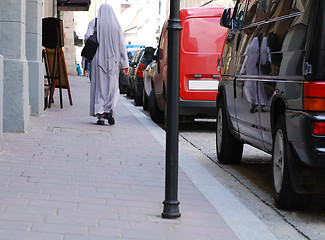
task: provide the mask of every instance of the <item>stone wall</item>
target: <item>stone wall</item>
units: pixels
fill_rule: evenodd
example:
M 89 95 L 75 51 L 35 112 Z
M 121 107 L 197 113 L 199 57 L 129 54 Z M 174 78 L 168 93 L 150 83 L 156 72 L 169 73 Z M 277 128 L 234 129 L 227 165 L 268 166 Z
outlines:
M 28 61 L 29 75 L 29 102 L 31 106 L 31 111 L 33 115 L 37 116 L 43 114 L 44 104 L 44 66 L 42 62 L 42 0 L 28 0 L 26 3 L 26 53 L 26 57 Z
M 49 17 L 56 17 L 56 14 L 54 8 L 55 1 L 53 0 L 42 0 L 43 10 L 43 14 L 42 14 L 44 18 Z
M 75 75 L 77 74 L 76 67 L 76 49 L 74 45 L 74 12 L 70 11 L 65 11 L 63 14 L 64 37 L 64 50 L 63 48 L 65 59 L 68 75 Z
M 0 152 L 2 151 L 3 141 L 3 120 L 2 122 L 3 116 L 3 101 L 0 101 Z M 3 56 L 0 55 L 0 99 L 3 99 Z
M 11 1 L 9 5 L 7 1 L 0 1 L 0 54 L 4 56 L 3 85 L 3 130 L 11 132 L 24 132 L 28 129 L 29 123 L 30 111 L 29 102 L 28 63 L 26 59 L 26 0 L 17 0 Z

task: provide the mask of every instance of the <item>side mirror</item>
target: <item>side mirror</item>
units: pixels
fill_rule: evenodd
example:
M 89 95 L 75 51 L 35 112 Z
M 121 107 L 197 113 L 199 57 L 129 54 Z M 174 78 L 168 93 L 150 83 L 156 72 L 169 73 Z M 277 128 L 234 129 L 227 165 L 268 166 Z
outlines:
M 227 8 L 225 9 L 224 10 L 222 16 L 220 20 L 220 25 L 224 27 L 229 28 L 231 27 L 231 8 Z

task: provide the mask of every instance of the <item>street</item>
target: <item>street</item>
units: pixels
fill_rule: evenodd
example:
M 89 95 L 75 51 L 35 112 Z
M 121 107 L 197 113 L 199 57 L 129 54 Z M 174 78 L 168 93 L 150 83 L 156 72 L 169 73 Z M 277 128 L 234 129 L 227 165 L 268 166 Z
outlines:
M 179 139 L 180 145 L 188 150 L 194 146 L 196 150 L 191 152 L 203 167 L 204 167 L 219 181 L 224 185 L 248 208 L 262 221 L 266 224 L 273 234 L 279 239 L 293 239 L 298 240 L 303 239 L 318 240 L 325 239 L 325 208 L 324 204 L 325 196 L 321 195 L 314 196 L 309 207 L 307 209 L 299 211 L 284 211 L 276 208 L 274 204 L 271 183 L 272 179 L 271 170 L 271 155 L 265 153 L 248 145 L 244 145 L 244 151 L 241 164 L 237 165 L 222 165 L 217 162 L 215 146 L 215 119 L 198 119 L 194 122 L 184 123 L 179 126 Z M 143 110 L 142 106 L 137 107 L 149 117 L 148 112 Z M 134 101 L 126 97 L 132 103 Z

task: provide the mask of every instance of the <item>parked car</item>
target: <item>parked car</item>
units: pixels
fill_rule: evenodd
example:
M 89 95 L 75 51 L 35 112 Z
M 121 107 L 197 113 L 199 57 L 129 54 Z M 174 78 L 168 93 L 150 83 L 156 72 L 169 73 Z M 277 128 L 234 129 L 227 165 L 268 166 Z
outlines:
M 129 72 L 126 78 L 126 88 L 127 96 L 131 97 L 132 99 L 134 96 L 134 89 L 133 80 L 136 66 L 138 65 L 140 58 L 143 55 L 145 48 L 140 48 L 140 49 L 136 51 L 132 58 L 130 64 L 129 62 L 130 69 L 129 67 Z
M 148 100 L 150 93 L 152 89 L 153 81 L 153 76 L 155 69 L 156 71 L 157 59 L 157 55 L 158 49 L 157 47 L 153 55 L 153 59 L 148 65 L 145 70 L 143 74 L 143 80 L 144 84 L 143 91 L 143 108 L 144 110 L 148 110 Z
M 221 25 L 229 29 L 227 40 L 224 46 L 221 64 L 221 71 L 222 79 L 217 97 L 217 120 L 216 143 L 218 161 L 225 164 L 240 163 L 242 156 L 243 144 L 246 143 L 272 154 L 272 183 L 275 202 L 278 207 L 284 209 L 295 209 L 305 207 L 309 200 L 312 193 L 324 192 L 325 186 L 325 73 L 324 69 L 325 43 L 325 30 L 324 25 L 325 1 L 315 0 L 298 1 L 282 0 L 271 1 L 263 0 L 238 0 L 231 16 L 231 9 L 225 9 L 221 21 Z
M 124 71 L 120 70 L 119 75 L 119 86 L 120 94 L 124 94 L 126 93 L 126 89 L 127 77 L 123 72 Z
M 135 52 L 141 48 L 145 48 L 143 47 L 145 46 L 141 45 L 127 44 L 126 46 L 128 58 L 130 63 L 132 58 L 134 56 Z
M 154 54 L 155 49 L 152 47 L 146 47 L 143 54 L 140 57 L 139 62 L 136 67 L 134 73 L 131 83 L 133 85 L 134 93 L 134 101 L 136 106 L 139 106 L 143 104 L 143 99 L 144 79 L 143 81 L 144 72 L 147 66 L 152 62 Z
M 120 92 L 121 94 L 126 93 L 127 87 L 127 76 L 125 76 L 122 70 L 120 70 L 119 77 L 119 84 Z M 126 47 L 129 63 L 130 63 L 132 58 L 136 51 L 143 47 L 142 45 L 135 45 L 127 44 Z
M 191 120 L 195 117 L 208 117 L 212 116 L 216 117 L 216 108 L 215 101 L 217 93 L 220 76 L 217 66 L 217 60 L 221 55 L 223 45 L 226 36 L 227 30 L 219 25 L 220 20 L 223 8 L 190 8 L 180 10 L 180 15 L 181 25 L 183 29 L 180 34 L 180 60 L 179 105 L 179 113 L 182 118 L 189 116 Z M 149 112 L 153 121 L 158 122 L 163 122 L 166 102 L 167 84 L 167 50 L 168 40 L 167 27 L 168 21 L 166 21 L 163 27 L 159 42 L 158 51 L 157 71 L 153 74 L 153 89 L 149 96 Z

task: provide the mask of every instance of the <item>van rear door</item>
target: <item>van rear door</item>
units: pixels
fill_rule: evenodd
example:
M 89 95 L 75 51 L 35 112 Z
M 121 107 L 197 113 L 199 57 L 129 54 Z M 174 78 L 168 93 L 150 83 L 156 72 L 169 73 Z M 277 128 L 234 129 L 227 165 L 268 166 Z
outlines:
M 215 101 L 217 92 L 220 75 L 217 66 L 218 56 L 220 58 L 227 31 L 227 29 L 220 26 L 220 18 L 223 9 L 214 8 L 210 10 L 210 14 L 206 13 L 199 15 L 195 15 L 194 9 L 190 9 L 191 13 L 181 12 L 183 18 L 181 23 L 183 28 L 181 32 L 180 63 L 180 98 L 186 100 Z M 198 11 L 202 11 L 202 9 L 197 9 Z M 183 16 L 190 15 L 187 17 Z

